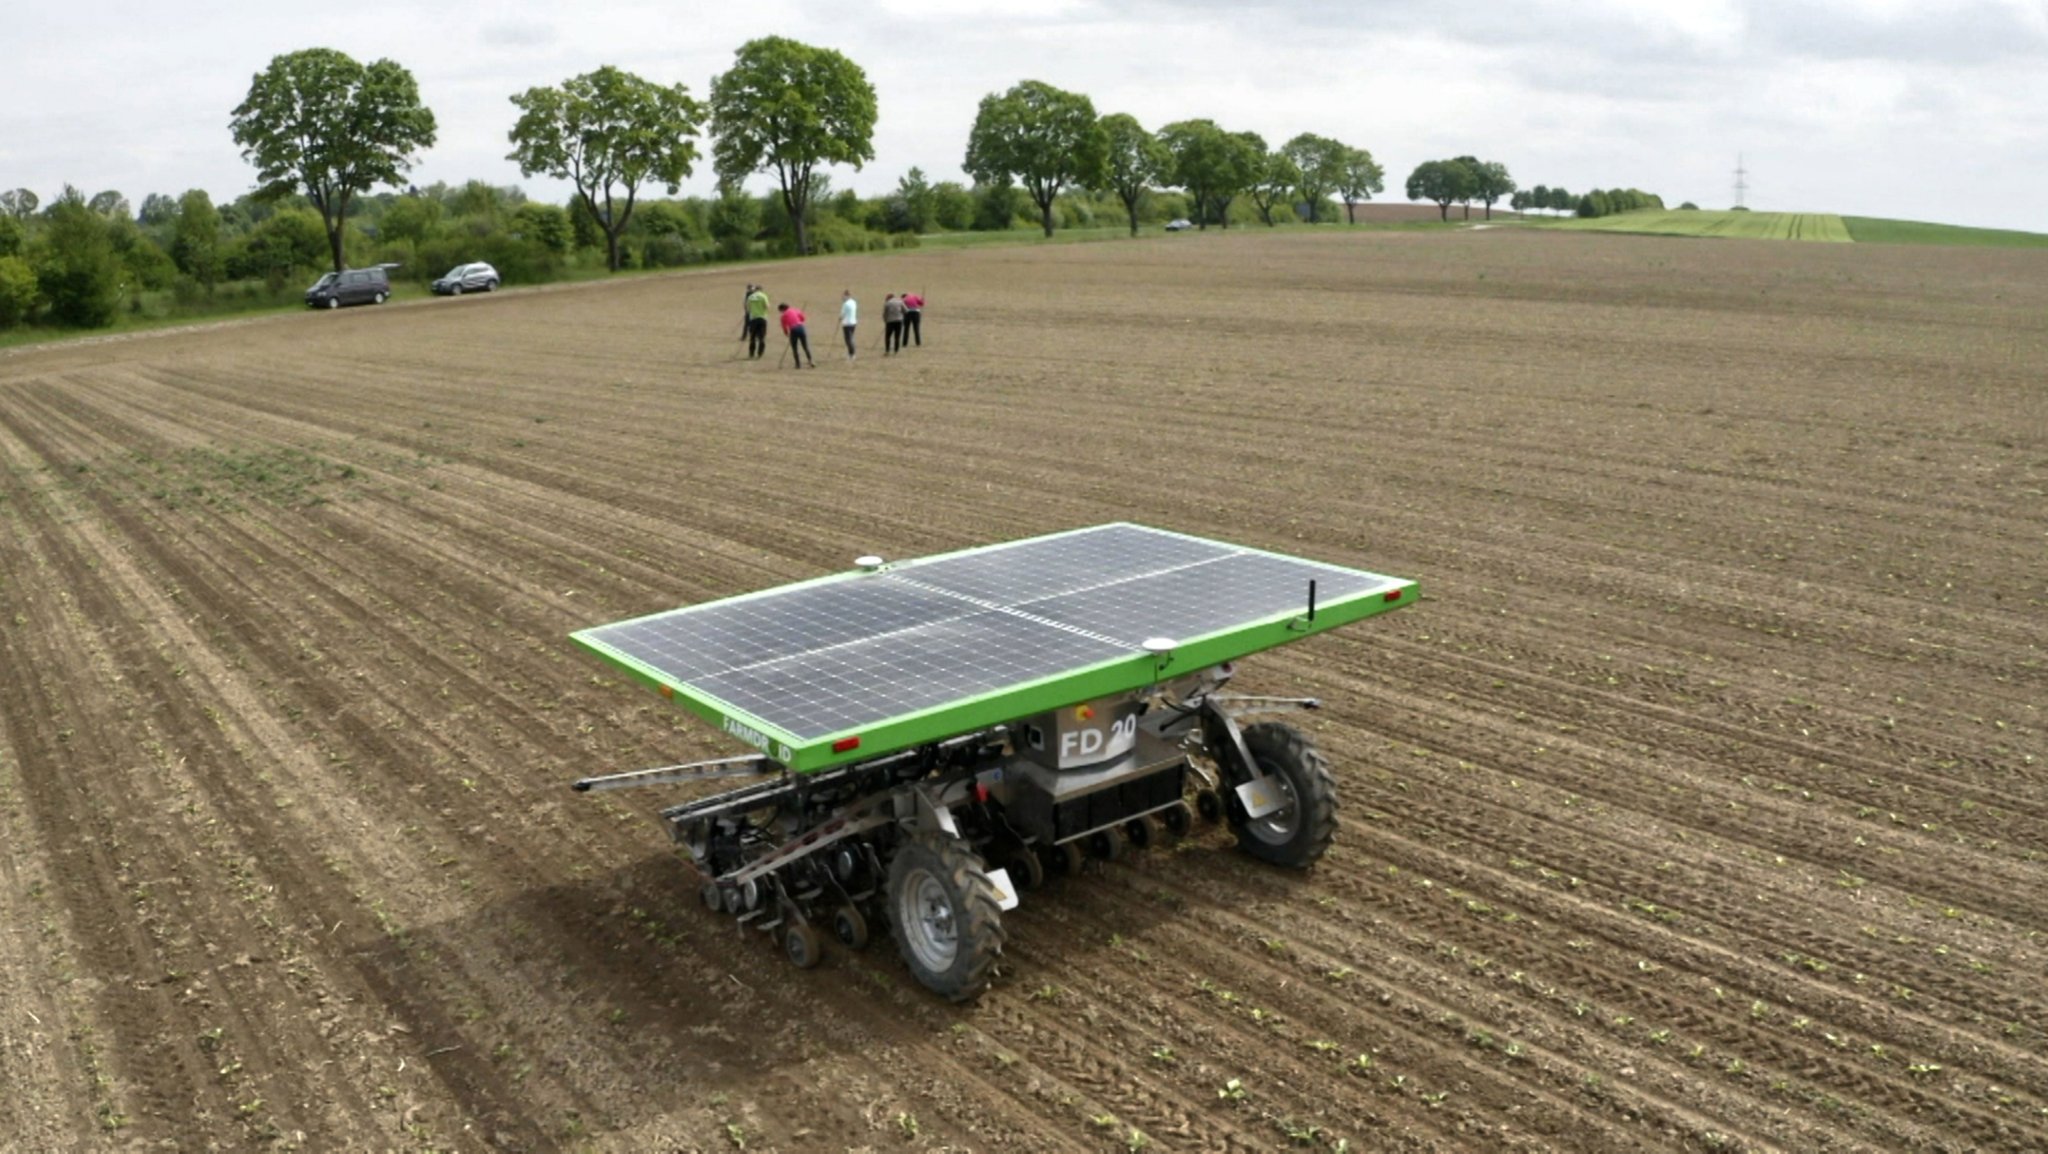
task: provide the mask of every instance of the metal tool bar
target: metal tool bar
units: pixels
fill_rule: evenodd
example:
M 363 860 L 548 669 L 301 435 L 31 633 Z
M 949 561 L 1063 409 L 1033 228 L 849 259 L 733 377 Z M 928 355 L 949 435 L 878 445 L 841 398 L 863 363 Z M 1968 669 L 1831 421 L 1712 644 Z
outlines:
M 1289 697 L 1229 694 L 1210 694 L 1206 699 L 1235 718 L 1266 714 L 1319 709 L 1321 705 L 1320 699 L 1309 697 Z
M 590 792 L 655 785 L 690 783 L 745 776 L 754 776 L 777 771 L 780 767 L 765 756 L 754 754 L 699 762 L 659 767 L 579 779 L 571 787 L 578 792 Z

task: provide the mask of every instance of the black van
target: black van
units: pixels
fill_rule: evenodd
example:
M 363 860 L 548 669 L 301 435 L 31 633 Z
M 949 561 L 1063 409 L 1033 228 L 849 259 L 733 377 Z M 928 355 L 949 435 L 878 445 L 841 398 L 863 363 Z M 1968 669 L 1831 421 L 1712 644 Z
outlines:
M 386 267 L 377 267 L 326 273 L 306 291 L 305 300 L 309 307 L 337 308 L 343 305 L 366 303 L 382 304 L 391 293 Z

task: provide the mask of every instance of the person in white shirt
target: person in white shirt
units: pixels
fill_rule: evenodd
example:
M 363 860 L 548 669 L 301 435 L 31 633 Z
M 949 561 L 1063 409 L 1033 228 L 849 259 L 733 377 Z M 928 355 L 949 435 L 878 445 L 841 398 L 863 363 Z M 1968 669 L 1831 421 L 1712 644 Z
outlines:
M 850 289 L 843 290 L 840 320 L 848 362 L 854 361 L 856 356 L 855 339 L 855 332 L 857 321 L 857 301 L 852 297 Z

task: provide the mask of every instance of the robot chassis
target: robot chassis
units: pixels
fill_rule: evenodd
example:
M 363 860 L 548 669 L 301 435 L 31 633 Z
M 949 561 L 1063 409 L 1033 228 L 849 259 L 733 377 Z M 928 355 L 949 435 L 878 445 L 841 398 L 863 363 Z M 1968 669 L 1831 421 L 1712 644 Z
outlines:
M 888 927 L 907 966 L 922 985 L 953 1001 L 970 1001 L 990 985 L 1005 938 L 1000 915 L 1051 871 L 1073 875 L 1089 857 L 1106 860 L 1187 834 L 1195 817 L 1228 821 L 1245 853 L 1280 867 L 1307 868 L 1323 855 L 1335 833 L 1336 792 L 1325 762 L 1307 735 L 1281 722 L 1241 723 L 1250 716 L 1318 708 L 1316 699 L 1242 696 L 1220 692 L 1234 670 L 1228 662 L 1174 680 L 810 774 L 793 774 L 762 754 L 585 778 L 572 788 L 592 791 L 775 774 L 775 778 L 710 795 L 661 812 L 672 839 L 687 849 L 702 879 L 703 903 L 779 940 L 788 960 L 802 969 L 818 964 L 825 930 L 849 949 L 866 947 L 877 922 Z

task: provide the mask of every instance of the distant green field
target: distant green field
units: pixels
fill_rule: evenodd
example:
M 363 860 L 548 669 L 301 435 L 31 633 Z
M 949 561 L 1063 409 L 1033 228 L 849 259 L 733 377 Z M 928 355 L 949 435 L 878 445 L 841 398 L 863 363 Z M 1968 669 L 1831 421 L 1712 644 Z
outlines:
M 1860 243 L 1959 245 L 2003 247 L 2048 247 L 2048 234 L 2003 230 L 1974 228 L 1928 223 L 1852 216 L 1841 218 L 1853 240 Z
M 2048 247 L 2048 234 L 1977 228 L 1897 220 L 1821 214 L 1689 210 L 1638 211 L 1590 219 L 1569 218 L 1531 221 L 1538 227 L 1655 235 L 1804 240 L 1808 241 L 2001 247 Z
M 1640 211 L 1595 218 L 1572 218 L 1546 223 L 1546 227 L 1666 235 L 1794 240 L 1845 243 L 1855 240 L 1842 217 L 1830 214 L 1776 213 L 1691 210 Z

